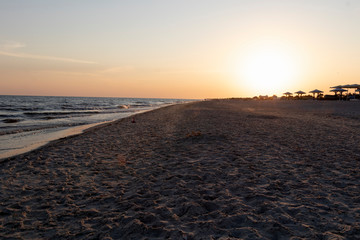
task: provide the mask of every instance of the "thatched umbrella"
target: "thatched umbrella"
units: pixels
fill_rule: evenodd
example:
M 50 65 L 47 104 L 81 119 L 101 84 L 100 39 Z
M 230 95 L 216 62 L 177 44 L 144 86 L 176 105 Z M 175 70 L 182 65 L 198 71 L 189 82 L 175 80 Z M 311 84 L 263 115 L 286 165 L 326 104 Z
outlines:
M 343 91 L 344 92 L 345 92 L 349 91 L 342 88 L 336 88 L 331 90 L 330 91 L 330 92 L 334 92 L 336 96 L 338 92 L 340 93 L 339 100 L 341 99 Z
M 294 93 L 298 94 L 299 98 L 300 97 L 304 94 L 306 93 L 302 91 L 298 91 Z
M 341 88 L 360 88 L 360 85 L 358 84 L 346 84 L 348 85 L 343 85 L 339 87 Z
M 344 85 L 343 88 L 354 89 L 355 89 L 355 93 L 357 89 L 360 89 L 360 85 L 358 84 L 347 84 L 349 85 Z
M 330 91 L 330 92 L 334 92 L 336 96 L 337 91 L 338 92 L 339 92 L 341 96 L 342 94 L 342 93 L 347 91 L 349 91 L 342 88 L 336 88 L 331 90 Z
M 348 84 L 344 85 L 339 85 L 332 87 L 329 88 L 337 89 L 341 89 L 345 88 L 350 89 L 360 89 L 360 84 Z
M 350 88 L 354 88 L 359 89 L 360 88 L 360 84 L 352 84 L 351 83 Z
M 289 99 L 289 97 L 293 94 L 290 92 L 284 92 L 286 93 L 282 93 Z
M 316 89 L 311 91 L 308 93 L 312 93 L 314 98 L 315 98 L 315 94 L 317 94 L 317 98 L 321 92 L 322 94 L 323 92 L 323 91 Z

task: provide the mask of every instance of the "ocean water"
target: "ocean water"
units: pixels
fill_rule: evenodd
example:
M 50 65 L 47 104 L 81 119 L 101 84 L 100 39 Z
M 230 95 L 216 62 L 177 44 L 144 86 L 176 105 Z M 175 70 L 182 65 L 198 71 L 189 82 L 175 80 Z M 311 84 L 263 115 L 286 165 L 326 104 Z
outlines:
M 32 150 L 50 141 L 71 135 L 80 133 L 85 129 L 98 124 L 115 120 L 126 117 L 141 112 L 150 110 L 167 105 L 190 101 L 185 99 L 160 99 L 138 98 L 107 98 L 85 97 L 55 97 L 33 96 L 4 96 L 0 95 L 0 159 Z

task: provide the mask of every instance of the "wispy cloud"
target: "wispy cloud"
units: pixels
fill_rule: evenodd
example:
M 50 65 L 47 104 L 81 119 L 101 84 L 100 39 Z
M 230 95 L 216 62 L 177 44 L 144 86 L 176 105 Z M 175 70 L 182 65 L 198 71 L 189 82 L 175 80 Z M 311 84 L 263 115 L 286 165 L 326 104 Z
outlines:
M 16 42 L 8 42 L 10 41 L 6 42 L 0 43 L 0 55 L 12 57 L 22 58 L 29 59 L 44 60 L 57 61 L 68 62 L 86 64 L 96 64 L 96 62 L 69 58 L 58 57 L 54 56 L 48 56 L 42 55 L 32 54 L 21 52 L 16 52 L 15 50 L 26 47 L 26 45 L 22 43 Z
M 9 41 L 5 41 L 5 42 L 0 43 L 0 49 L 6 51 L 10 51 L 15 49 L 22 48 L 26 47 L 26 45 L 22 43 L 18 42 Z
M 163 75 L 168 75 L 179 74 L 177 75 L 186 74 L 184 75 L 189 74 L 220 74 L 224 72 L 225 71 L 218 70 L 216 69 L 212 70 L 208 70 L 196 69 L 198 70 L 190 69 L 181 70 L 177 69 L 172 69 L 174 70 L 165 70 L 155 71 L 155 73 Z
M 69 58 L 65 58 L 50 56 L 46 56 L 38 55 L 23 53 L 18 53 L 10 52 L 0 51 L 0 55 L 7 56 L 22 58 L 34 59 L 41 60 L 61 61 L 66 62 L 80 63 L 87 64 L 96 64 L 96 62 L 82 60 Z
M 136 67 L 129 65 L 125 65 L 127 66 L 121 66 L 109 68 L 103 70 L 102 73 L 119 73 L 130 72 L 136 69 L 134 68 Z

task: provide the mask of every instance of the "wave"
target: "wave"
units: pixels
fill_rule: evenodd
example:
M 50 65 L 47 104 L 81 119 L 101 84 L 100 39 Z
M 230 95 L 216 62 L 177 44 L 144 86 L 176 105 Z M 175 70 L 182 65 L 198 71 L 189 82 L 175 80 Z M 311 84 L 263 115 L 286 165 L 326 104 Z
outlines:
M 121 105 L 117 106 L 118 108 L 123 109 L 129 109 L 130 105 Z
M 0 109 L 2 111 L 16 112 L 23 111 L 37 111 L 44 110 L 44 108 L 31 107 L 27 107 L 11 106 L 1 106 Z
M 153 104 L 143 103 L 137 103 L 129 105 L 132 107 L 138 107 L 136 108 L 143 107 L 151 107 L 152 105 Z
M 90 115 L 103 113 L 100 111 L 69 111 L 67 112 L 25 112 L 24 115 L 32 117 L 30 116 L 61 116 L 78 115 Z
M 65 125 L 63 126 L 66 127 L 110 120 L 148 109 L 163 105 L 167 103 L 174 103 L 180 101 L 175 99 L 158 99 L 124 98 L 99 98 L 77 97 L 40 97 L 18 96 L 0 96 L 0 135 L 25 132 Z
M 12 123 L 16 123 L 21 121 L 24 119 L 17 119 L 9 118 L 5 118 L 7 119 L 3 119 L 2 122 L 6 123 L 10 123 L 8 124 Z
M 3 119 L 8 118 L 18 118 L 20 114 L 0 114 L 0 119 L 5 118 Z
M 65 110 L 81 110 L 79 111 L 83 110 L 85 111 L 88 110 L 101 110 L 107 107 L 103 106 L 91 105 L 90 104 L 88 105 L 62 105 L 60 108 L 60 109 Z
M 69 123 L 65 124 L 61 124 L 49 125 L 37 126 L 37 125 L 22 127 L 21 129 L 17 128 L 12 128 L 0 127 L 0 136 L 5 135 L 13 134 L 30 133 L 34 131 L 39 131 L 49 129 L 56 129 L 73 127 L 77 126 L 84 125 L 83 123 Z

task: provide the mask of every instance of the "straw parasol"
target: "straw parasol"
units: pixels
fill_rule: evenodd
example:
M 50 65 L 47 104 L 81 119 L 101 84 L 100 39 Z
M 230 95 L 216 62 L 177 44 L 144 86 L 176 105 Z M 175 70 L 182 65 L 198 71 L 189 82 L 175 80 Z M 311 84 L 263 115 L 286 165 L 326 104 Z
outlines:
M 352 84 L 350 85 L 351 87 L 349 88 L 355 88 L 359 89 L 360 88 L 360 84 Z
M 300 96 L 306 93 L 304 92 L 300 90 L 301 91 L 294 92 L 297 94 L 298 94 L 299 97 L 302 97 Z
M 360 85 L 358 84 L 348 84 L 346 85 L 342 85 L 341 89 L 342 88 L 360 88 Z
M 355 89 L 355 93 L 357 89 L 360 89 L 360 85 L 358 84 L 350 84 L 348 85 L 344 85 L 343 88 L 354 89 Z
M 330 90 L 330 92 L 334 92 L 336 96 L 337 92 L 339 92 L 341 96 L 342 94 L 342 93 L 347 91 L 349 91 L 342 88 L 337 88 Z
M 315 98 L 315 94 L 318 94 L 318 97 L 320 93 L 323 93 L 323 91 L 316 89 L 311 91 L 308 93 L 312 93 L 314 98 Z
M 333 89 L 340 88 L 354 88 L 358 89 L 360 88 L 360 84 L 347 84 L 345 85 L 339 85 L 331 87 L 329 88 L 335 88 Z
M 338 92 L 340 93 L 339 98 L 340 101 L 341 99 L 343 91 L 344 92 L 349 90 L 346 90 L 342 88 L 337 88 L 330 90 L 330 92 L 334 92 L 336 96 Z
M 284 92 L 286 93 L 282 93 L 289 99 L 289 97 L 293 94 L 290 92 Z

